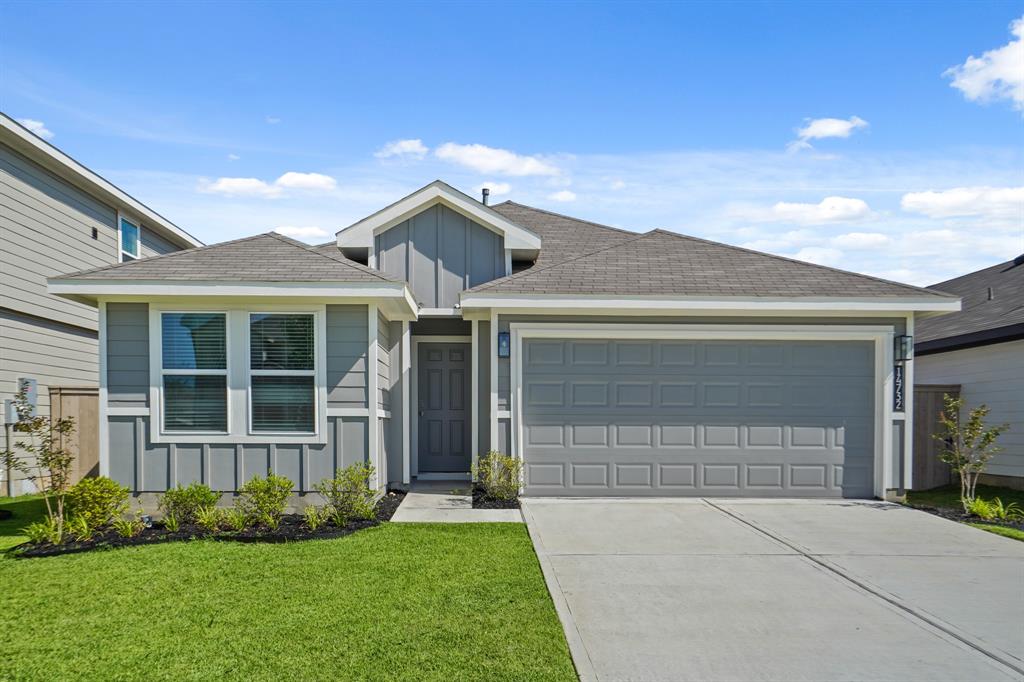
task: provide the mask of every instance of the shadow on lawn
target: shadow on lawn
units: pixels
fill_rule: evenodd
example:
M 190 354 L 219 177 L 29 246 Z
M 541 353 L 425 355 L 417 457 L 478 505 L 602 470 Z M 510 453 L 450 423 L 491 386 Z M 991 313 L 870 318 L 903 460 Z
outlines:
M 0 509 L 11 512 L 11 517 L 0 519 L 0 551 L 25 541 L 22 529 L 31 523 L 39 520 L 45 516 L 46 512 L 45 502 L 42 497 L 35 495 L 25 495 L 12 498 L 0 498 Z

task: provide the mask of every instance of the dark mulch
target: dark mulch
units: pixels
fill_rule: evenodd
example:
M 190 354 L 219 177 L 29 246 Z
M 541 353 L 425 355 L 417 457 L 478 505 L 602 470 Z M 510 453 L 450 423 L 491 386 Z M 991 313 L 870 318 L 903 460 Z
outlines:
M 996 526 L 1000 526 L 1024 531 L 1024 520 L 1000 520 L 996 519 L 988 520 L 965 512 L 961 509 L 953 508 L 941 508 L 935 507 L 914 505 L 914 508 L 923 511 L 951 520 L 963 523 L 981 523 Z
M 291 514 L 283 516 L 277 529 L 272 530 L 265 527 L 254 527 L 239 532 L 224 530 L 215 533 L 193 525 L 182 525 L 176 532 L 168 531 L 161 522 L 154 523 L 153 527 L 144 529 L 139 536 L 128 538 L 119 536 L 115 531 L 108 529 L 98 533 L 87 542 L 70 541 L 59 545 L 25 543 L 9 550 L 11 554 L 19 558 L 34 558 L 77 553 L 95 550 L 201 539 L 211 539 L 221 541 L 279 543 L 296 541 L 339 538 L 364 529 L 376 526 L 391 519 L 406 494 L 401 491 L 390 491 L 377 502 L 374 519 L 351 521 L 342 528 L 329 523 L 312 530 L 305 525 L 303 515 Z
M 482 487 L 474 484 L 472 496 L 472 508 L 479 509 L 520 509 L 520 503 L 518 499 L 504 500 L 490 497 Z

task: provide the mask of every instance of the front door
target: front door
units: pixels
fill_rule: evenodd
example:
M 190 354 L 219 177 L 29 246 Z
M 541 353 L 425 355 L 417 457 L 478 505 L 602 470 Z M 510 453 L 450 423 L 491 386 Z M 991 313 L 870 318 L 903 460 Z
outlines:
M 470 443 L 470 380 L 469 361 L 470 343 L 445 343 L 420 342 L 418 346 L 418 470 L 422 473 L 469 473 L 471 460 Z

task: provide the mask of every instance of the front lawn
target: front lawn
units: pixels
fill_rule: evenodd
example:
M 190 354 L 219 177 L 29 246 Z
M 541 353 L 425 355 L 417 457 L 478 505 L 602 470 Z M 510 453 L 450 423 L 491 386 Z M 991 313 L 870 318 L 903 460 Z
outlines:
M 1002 536 L 1020 541 L 1024 541 L 1024 531 L 1014 528 L 983 523 L 970 523 L 971 526 Z
M 913 506 L 921 506 L 956 509 L 962 508 L 960 500 L 960 486 L 956 484 L 924 491 L 907 491 L 907 502 Z M 988 500 L 998 497 L 1006 504 L 1015 502 L 1024 508 L 1024 491 L 1015 490 L 1010 488 L 984 485 L 979 484 L 976 489 L 976 496 Z
M 0 558 L 0 609 L 5 623 L 0 663 L 7 679 L 330 679 L 375 680 L 414 679 L 575 680 L 575 675 L 565 640 L 524 525 L 515 524 L 386 524 L 342 538 L 275 545 L 202 541 L 135 547 L 40 559 Z M 22 540 L 10 531 L 25 524 L 25 517 L 8 521 L 0 530 L 0 542 L 8 547 Z M 13 500 L 3 506 L 33 502 Z

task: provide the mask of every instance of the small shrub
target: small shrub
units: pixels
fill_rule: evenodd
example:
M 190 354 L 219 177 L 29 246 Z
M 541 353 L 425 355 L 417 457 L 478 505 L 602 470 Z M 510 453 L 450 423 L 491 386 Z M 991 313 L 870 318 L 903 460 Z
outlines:
M 241 489 L 241 498 L 238 504 L 251 522 L 262 524 L 271 529 L 277 529 L 293 487 L 293 482 L 285 477 L 272 474 L 264 478 L 252 478 Z
M 995 516 L 993 505 L 989 502 L 981 498 L 975 498 L 966 503 L 966 512 L 985 520 L 992 520 Z
M 207 506 L 198 508 L 196 515 L 196 523 L 202 528 L 210 532 L 215 532 L 219 530 L 223 519 L 223 514 L 222 510 L 214 506 Z
M 329 520 L 329 512 L 326 508 L 322 508 L 312 505 L 305 507 L 304 514 L 304 521 L 306 525 L 311 531 L 315 531 Z
M 115 531 L 120 537 L 127 538 L 136 537 L 142 533 L 145 527 L 144 522 L 137 516 L 132 517 L 121 517 L 114 520 L 112 525 Z
M 475 480 L 489 498 L 500 500 L 512 500 L 518 498 L 522 466 L 521 461 L 511 456 L 495 451 L 490 451 L 479 459 L 474 471 Z
M 989 504 L 989 509 L 992 515 L 992 518 L 1004 521 L 1010 521 L 1024 518 L 1024 512 L 1017 503 L 1013 502 L 1004 505 L 1001 499 L 996 496 Z
M 197 523 L 197 513 L 200 508 L 215 506 L 221 496 L 204 484 L 194 482 L 185 488 L 179 485 L 166 491 L 161 497 L 159 506 L 169 518 L 172 514 L 180 523 Z
M 164 526 L 167 531 L 172 532 L 177 532 L 180 527 L 180 522 L 175 514 L 172 513 L 167 515 L 164 519 Z
M 58 523 L 57 519 L 51 516 L 47 516 L 41 520 L 30 524 L 22 530 L 31 543 L 37 544 L 48 543 L 56 545 L 61 544 L 63 537 L 63 529 Z
M 67 525 L 67 530 L 74 539 L 80 542 L 86 542 L 92 539 L 95 530 L 86 517 L 81 515 L 71 516 Z
M 90 529 L 98 529 L 108 526 L 115 519 L 127 511 L 129 504 L 129 489 L 106 477 L 83 478 L 69 489 L 67 495 L 70 515 L 82 520 L 77 523 L 85 523 Z
M 248 526 L 249 522 L 246 513 L 237 507 L 233 507 L 224 513 L 224 522 L 228 529 L 237 532 L 243 532 Z
M 340 527 L 346 525 L 350 519 L 372 519 L 374 515 L 375 492 L 371 489 L 369 483 L 374 473 L 374 467 L 365 463 L 358 463 L 336 471 L 334 478 L 321 481 L 315 488 L 327 502 L 328 513 L 333 523 Z

